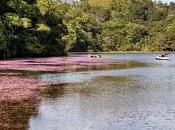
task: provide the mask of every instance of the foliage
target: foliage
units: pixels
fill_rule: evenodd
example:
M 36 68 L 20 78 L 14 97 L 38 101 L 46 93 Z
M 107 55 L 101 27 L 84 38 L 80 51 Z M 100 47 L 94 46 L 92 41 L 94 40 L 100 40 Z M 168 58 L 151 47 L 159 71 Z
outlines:
M 0 19 L 0 57 L 1 59 L 5 58 L 20 57 L 24 57 L 53 56 L 66 55 L 65 47 L 62 40 L 63 35 L 67 34 L 67 29 L 63 22 L 62 18 L 60 17 L 55 16 L 53 12 L 47 12 L 44 14 L 42 14 L 37 6 L 37 1 L 35 0 L 3 0 L 1 4 L 0 2 L 0 7 L 6 7 L 1 9 L 0 10 L 0 14 L 1 12 Z
M 1 0 L 0 7 L 0 58 L 22 57 L 53 56 L 66 55 L 68 51 L 84 52 L 103 51 L 173 51 L 175 48 L 175 3 L 171 2 L 170 4 L 164 4 L 160 2 L 156 3 L 151 0 L 80 0 L 80 2 L 74 2 L 74 1 L 67 3 L 62 0 Z
M 152 2 L 152 0 L 82 0 L 78 3 L 74 4 L 67 4 L 63 3 L 58 5 L 68 6 L 64 11 L 66 12 L 63 19 L 68 29 L 68 34 L 63 37 L 63 41 L 66 46 L 67 51 L 166 51 L 166 50 L 170 51 L 174 50 L 175 45 L 174 41 L 175 35 L 173 31 L 175 16 L 175 7 L 173 1 L 169 5 L 158 2 L 159 3 Z

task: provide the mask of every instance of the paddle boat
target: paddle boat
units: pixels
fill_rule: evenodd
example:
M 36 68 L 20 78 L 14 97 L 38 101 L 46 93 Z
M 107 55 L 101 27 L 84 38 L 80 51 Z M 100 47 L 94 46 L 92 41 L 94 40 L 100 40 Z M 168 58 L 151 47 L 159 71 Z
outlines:
M 163 54 L 154 58 L 156 59 L 154 60 L 170 60 L 170 57 L 169 59 L 168 54 Z
M 102 56 L 98 54 L 99 55 L 88 55 L 88 57 L 95 58 L 101 58 Z

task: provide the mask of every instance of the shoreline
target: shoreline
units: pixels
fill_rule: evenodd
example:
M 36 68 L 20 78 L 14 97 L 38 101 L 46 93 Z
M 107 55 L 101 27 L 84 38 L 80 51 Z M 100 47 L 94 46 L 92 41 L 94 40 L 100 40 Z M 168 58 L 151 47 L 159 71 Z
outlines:
M 2 59 L 0 59 L 0 62 L 4 61 L 8 61 L 21 60 L 28 60 L 32 59 L 47 58 L 51 58 L 56 57 L 65 58 L 73 56 L 77 56 L 77 57 L 85 55 L 96 54 L 160 54 L 162 53 L 175 54 L 175 50 L 174 52 L 158 51 L 153 52 L 149 51 L 112 51 L 110 52 L 68 52 L 68 55 L 64 56 L 66 55 L 62 56 L 50 56 L 46 57 L 48 56 L 44 57 L 24 57 L 18 58 L 20 57 L 12 58 L 8 58 L 4 60 Z
M 167 52 L 165 53 L 175 54 L 175 50 L 174 52 L 158 51 L 153 52 L 147 51 L 112 51 L 110 52 L 68 52 L 68 54 L 157 54 L 164 53 Z

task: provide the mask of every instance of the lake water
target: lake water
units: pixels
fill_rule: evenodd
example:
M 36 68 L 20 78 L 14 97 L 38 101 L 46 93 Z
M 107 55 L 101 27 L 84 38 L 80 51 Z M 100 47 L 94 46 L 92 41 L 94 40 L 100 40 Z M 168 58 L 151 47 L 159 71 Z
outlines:
M 11 103 L 12 104 L 4 103 L 0 105 L 3 105 L 6 112 L 10 122 L 14 125 L 22 122 L 24 126 L 23 129 L 34 130 L 175 130 L 175 54 L 170 55 L 171 59 L 170 61 L 155 61 L 154 58 L 158 54 L 113 54 L 111 55 L 103 55 L 103 57 L 108 58 L 127 61 L 127 65 L 115 67 L 111 67 L 110 69 L 92 70 L 77 72 L 69 72 L 57 74 L 45 74 L 37 75 L 38 80 L 46 81 L 57 85 L 48 86 L 46 89 L 41 91 L 41 100 L 30 99 L 19 104 Z

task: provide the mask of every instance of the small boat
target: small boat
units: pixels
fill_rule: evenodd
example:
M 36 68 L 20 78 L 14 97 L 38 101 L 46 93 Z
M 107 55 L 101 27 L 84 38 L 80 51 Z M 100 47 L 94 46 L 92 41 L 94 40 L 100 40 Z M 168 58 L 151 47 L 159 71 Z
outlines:
M 99 55 L 88 55 L 88 57 L 95 58 L 101 58 L 101 55 L 97 54 Z
M 170 59 L 167 54 L 163 54 L 154 58 L 156 59 L 154 60 L 170 60 Z

